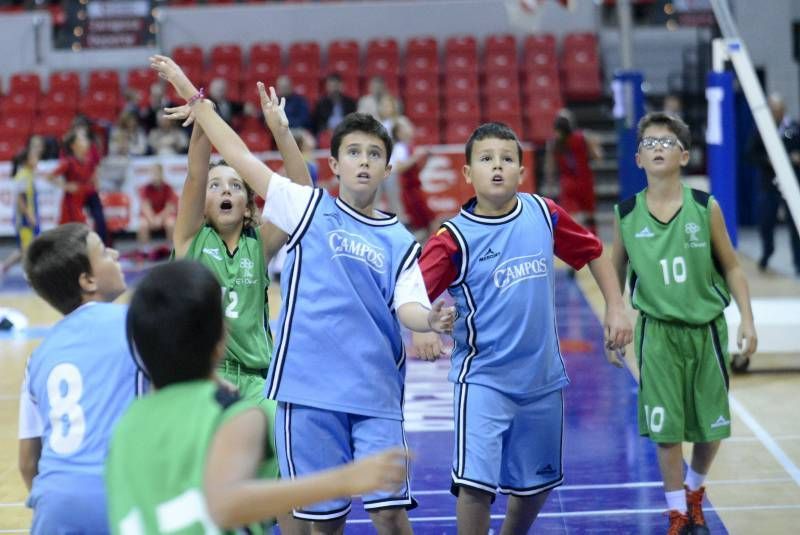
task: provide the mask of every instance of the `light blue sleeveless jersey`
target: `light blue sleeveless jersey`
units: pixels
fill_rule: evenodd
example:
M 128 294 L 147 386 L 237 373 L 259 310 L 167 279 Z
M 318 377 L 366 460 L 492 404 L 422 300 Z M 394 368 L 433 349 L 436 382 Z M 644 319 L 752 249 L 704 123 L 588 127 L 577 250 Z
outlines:
M 28 385 L 30 396 L 36 404 L 44 427 L 41 456 L 31 494 L 32 501 L 49 488 L 62 491 L 76 488 L 76 481 L 81 481 L 80 488 L 95 481 L 103 488 L 102 473 L 113 426 L 132 401 L 140 388 L 139 375 L 129 351 L 125 332 L 127 306 L 107 303 L 89 303 L 78 308 L 59 321 L 31 356 L 28 365 Z
M 335 199 L 322 190 L 315 190 L 299 226 L 287 243 L 289 253 L 282 272 L 281 288 L 283 300 L 275 349 L 267 378 L 266 395 L 271 399 L 335 411 L 402 420 L 402 396 L 405 371 L 405 356 L 399 324 L 392 306 L 396 281 L 400 273 L 413 264 L 421 249 L 413 237 L 395 217 L 376 219 L 362 215 L 339 199 Z
M 519 193 L 516 208 L 501 218 L 474 215 L 475 200 L 470 201 L 458 215 L 444 224 L 457 243 L 462 254 L 457 277 L 448 290 L 456 301 L 457 315 L 453 336 L 455 342 L 449 377 L 450 382 L 480 384 L 508 394 L 523 396 L 544 394 L 562 388 L 569 383 L 560 350 L 556 331 L 553 257 L 554 243 L 552 223 L 546 203 L 538 196 Z

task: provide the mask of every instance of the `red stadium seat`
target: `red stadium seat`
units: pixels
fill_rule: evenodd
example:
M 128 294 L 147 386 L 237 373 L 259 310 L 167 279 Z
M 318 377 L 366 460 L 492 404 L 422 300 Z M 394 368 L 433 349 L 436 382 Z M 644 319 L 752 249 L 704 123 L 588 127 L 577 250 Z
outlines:
M 476 121 L 479 118 L 481 109 L 479 100 L 477 94 L 472 95 L 458 96 L 449 95 L 445 100 L 445 117 L 448 121 L 454 119 L 470 119 L 475 118 Z
M 188 44 L 175 47 L 172 52 L 172 59 L 183 68 L 189 67 L 193 69 L 202 69 L 204 65 L 204 56 L 202 48 L 200 46 L 193 44 Z
M 74 94 L 79 94 L 81 89 L 80 79 L 78 73 L 74 71 L 59 71 L 50 74 L 48 80 L 48 87 L 51 94 L 54 90 L 68 92 Z M 151 69 L 146 70 L 151 71 Z
M 537 74 L 533 73 L 529 74 L 524 85 L 523 92 L 530 98 L 534 98 L 537 96 L 547 96 L 551 97 L 556 96 L 560 97 L 560 83 L 559 78 L 555 73 L 544 71 Z
M 447 38 L 445 42 L 445 54 L 448 55 L 452 53 L 463 53 L 468 55 L 472 54 L 472 57 L 477 58 L 477 41 L 475 37 L 470 35 L 462 35 L 460 36 L 455 36 Z
M 9 89 L 9 93 L 29 93 L 38 96 L 41 92 L 41 81 L 38 74 L 32 72 L 14 73 L 10 78 Z
M 311 77 L 320 78 L 321 74 L 319 59 L 311 59 L 307 57 L 301 57 L 289 62 L 287 66 L 288 73 L 294 78 L 295 76 L 302 77 Z
M 52 137 L 59 139 L 70 129 L 72 121 L 74 117 L 74 113 L 56 114 L 49 113 L 47 114 L 40 114 L 36 119 L 33 126 L 33 133 L 36 134 Z
M 73 93 L 57 89 L 52 89 L 43 99 L 39 101 L 38 106 L 40 114 L 44 115 L 65 112 L 70 112 L 74 113 L 77 107 L 78 93 Z
M 476 72 L 472 73 L 462 72 L 454 72 L 446 74 L 445 81 L 444 92 L 449 97 L 455 95 L 474 95 L 477 99 L 478 86 L 478 77 Z
M 369 67 L 366 67 L 364 73 L 364 90 L 361 94 L 366 93 L 368 85 L 370 79 L 376 76 L 380 76 L 383 80 L 389 92 L 394 95 L 398 95 L 400 92 L 400 75 L 396 72 L 384 72 L 380 70 L 374 70 Z
M 107 227 L 110 233 L 117 233 L 126 230 L 130 221 L 131 210 L 129 197 L 127 193 L 120 191 L 110 191 L 106 192 L 100 192 L 100 196 Z
M 89 72 L 88 91 L 99 90 L 103 90 L 112 91 L 118 93 L 120 89 L 119 79 L 119 75 L 116 70 L 103 69 L 99 70 L 94 70 Z
M 317 137 L 317 143 L 319 149 L 330 149 L 333 132 L 332 130 L 326 129 L 319 133 Z
M 210 55 L 211 64 L 230 64 L 237 65 L 241 71 L 243 61 L 242 49 L 238 44 L 232 43 L 219 43 L 211 48 Z
M 447 76 L 451 73 L 457 72 L 478 73 L 478 61 L 477 56 L 465 51 L 458 50 L 446 53 L 444 65 Z
M 521 112 L 520 99 L 518 94 L 514 95 L 503 95 L 487 96 L 485 109 L 486 115 L 520 115 Z
M 568 100 L 579 101 L 588 101 L 597 99 L 601 97 L 603 93 L 603 89 L 600 74 L 597 67 L 592 65 L 584 67 L 572 67 L 564 70 L 563 81 L 564 82 L 563 91 L 565 96 Z
M 152 85 L 158 82 L 159 78 L 155 71 L 149 68 L 144 67 L 130 70 L 127 75 L 127 87 L 135 89 L 141 93 L 143 98 L 147 98 L 149 94 Z
M 20 92 L 16 93 L 10 94 L 3 99 L 0 108 L 4 114 L 24 114 L 33 115 L 38 99 L 38 94 L 29 92 Z
M 212 64 L 205 72 L 204 79 L 209 82 L 215 78 L 221 78 L 227 80 L 230 85 L 238 85 L 242 77 L 241 69 L 234 64 L 222 63 L 217 64 Z
M 553 135 L 553 122 L 561 106 L 561 102 L 545 98 L 542 98 L 530 101 L 525 109 L 525 118 L 526 128 L 525 137 L 537 144 L 545 144 Z
M 327 52 L 327 60 L 329 64 L 333 59 L 345 58 L 358 62 L 360 58 L 360 48 L 358 42 L 354 40 L 334 40 L 328 45 Z
M 515 36 L 511 34 L 493 34 L 488 36 L 487 36 L 484 42 L 484 50 L 487 55 L 493 53 L 512 53 L 516 56 L 517 44 Z
M 406 43 L 406 48 L 405 52 L 406 56 L 416 56 L 427 55 L 438 59 L 438 42 L 436 38 L 431 36 L 417 36 L 409 39 Z
M 519 81 L 517 72 L 510 73 L 498 72 L 488 73 L 482 85 L 482 92 L 488 97 L 494 95 L 515 95 L 518 97 L 520 92 Z
M 496 51 L 494 52 L 487 52 L 484 58 L 483 68 L 486 73 L 500 72 L 517 74 L 519 70 L 516 51 Z
M 462 147 L 466 142 L 474 130 L 478 127 L 480 122 L 478 117 L 476 116 L 472 118 L 453 120 L 448 120 L 444 134 L 444 143 L 449 144 L 456 144 Z
M 582 52 L 591 56 L 597 56 L 598 46 L 597 36 L 593 33 L 588 33 L 583 32 L 579 33 L 572 33 L 565 36 L 563 43 L 563 56 L 566 58 L 579 52 Z
M 299 94 L 305 97 L 310 107 L 313 108 L 319 98 L 320 92 L 320 81 L 318 76 L 309 76 L 290 74 L 294 91 Z
M 0 161 L 10 161 L 24 148 L 27 141 L 27 136 L 18 136 L 6 134 L 0 134 Z
M 242 139 L 250 150 L 253 152 L 265 152 L 271 150 L 272 148 L 271 138 L 264 128 L 264 127 L 243 131 L 241 134 Z
M 321 58 L 320 47 L 318 43 L 314 41 L 306 41 L 302 42 L 294 42 L 289 46 L 288 53 L 289 64 L 302 60 L 306 62 L 315 63 L 319 66 L 321 62 Z
M 413 95 L 426 94 L 439 94 L 439 78 L 437 73 L 427 73 L 417 73 L 413 75 L 407 75 L 405 86 L 405 95 L 407 98 Z
M 526 36 L 523 42 L 523 46 L 524 56 L 528 56 L 532 52 L 538 52 L 542 51 L 548 54 L 554 58 L 556 57 L 556 37 L 552 34 L 539 34 L 537 35 L 530 35 Z
M 414 142 L 421 145 L 435 145 L 441 143 L 440 120 L 438 118 L 420 118 L 414 119 Z
M 405 115 L 409 117 L 414 122 L 427 119 L 434 119 L 438 121 L 440 112 L 439 96 L 435 94 L 421 94 L 405 98 L 404 109 Z
M 366 45 L 366 50 L 367 56 L 374 55 L 383 55 L 399 57 L 399 46 L 397 41 L 392 38 L 381 38 L 377 39 L 373 39 L 368 41 Z
M 259 61 L 250 63 L 247 72 L 245 76 L 245 80 L 263 81 L 265 83 L 273 84 L 282 70 L 280 62 L 260 60 Z
M 0 129 L 7 132 L 12 132 L 26 137 L 30 135 L 33 123 L 33 117 L 26 113 L 22 114 L 4 114 L 0 120 Z
M 276 64 L 279 68 L 282 64 L 282 49 L 280 43 L 274 42 L 257 42 L 250 46 L 248 57 L 249 66 L 260 63 L 265 63 Z
M 409 54 L 406 55 L 404 72 L 406 76 L 415 76 L 421 73 L 429 73 L 438 74 L 439 70 L 439 63 L 437 57 L 428 53 L 424 54 Z

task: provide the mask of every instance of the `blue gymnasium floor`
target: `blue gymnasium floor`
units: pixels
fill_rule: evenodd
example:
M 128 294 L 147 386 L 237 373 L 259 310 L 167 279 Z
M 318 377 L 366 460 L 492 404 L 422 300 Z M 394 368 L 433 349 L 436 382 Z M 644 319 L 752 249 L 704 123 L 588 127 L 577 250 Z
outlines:
M 604 357 L 601 325 L 576 283 L 558 270 L 556 291 L 558 323 L 564 357 L 572 384 L 565 390 L 565 484 L 554 490 L 532 529 L 532 533 L 566 533 L 661 534 L 666 532 L 665 503 L 653 444 L 638 436 L 636 421 L 636 383 L 629 372 L 609 365 Z M 456 534 L 455 499 L 449 492 L 453 442 L 452 387 L 446 380 L 449 363 L 446 359 L 431 364 L 410 357 L 407 377 L 406 428 L 409 445 L 415 456 L 412 466 L 412 490 L 420 505 L 409 513 L 415 534 Z M 375 533 L 359 501 L 355 499 L 346 530 L 348 534 Z M 506 498 L 499 494 L 492 510 L 492 531 L 499 533 L 506 505 Z M 28 288 L 17 270 L 2 282 L 2 291 L 21 292 Z M 728 532 L 708 502 L 705 508 L 709 528 L 714 535 Z M 0 332 L 0 338 L 15 336 L 39 338 L 47 331 L 47 327 L 34 325 L 22 333 Z M 142 276 L 143 270 L 126 270 L 126 278 L 131 286 Z

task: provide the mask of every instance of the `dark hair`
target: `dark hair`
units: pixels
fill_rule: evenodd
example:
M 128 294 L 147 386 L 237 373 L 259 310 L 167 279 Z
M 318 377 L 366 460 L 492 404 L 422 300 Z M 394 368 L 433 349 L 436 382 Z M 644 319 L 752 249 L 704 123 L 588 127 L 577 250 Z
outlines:
M 340 74 L 336 72 L 333 72 L 328 74 L 325 78 L 326 81 L 334 81 L 341 82 L 342 78 Z
M 639 122 L 637 128 L 637 146 L 642 140 L 645 130 L 651 126 L 662 126 L 670 130 L 677 138 L 685 150 L 690 149 L 691 137 L 688 125 L 680 118 L 674 115 L 663 112 L 651 112 L 642 117 Z
M 340 145 L 343 139 L 346 135 L 354 132 L 360 132 L 377 137 L 382 141 L 386 150 L 386 160 L 387 164 L 391 155 L 393 147 L 392 140 L 384 126 L 376 119 L 372 115 L 354 112 L 347 115 L 334 130 L 331 140 L 331 156 L 338 161 Z
M 564 135 L 568 135 L 572 133 L 573 128 L 571 122 L 569 118 L 563 115 L 558 115 L 554 121 L 554 129 L 559 132 L 563 133 Z
M 221 293 L 219 283 L 210 270 L 198 262 L 189 260 L 182 260 L 163 264 L 153 268 L 140 282 L 132 297 L 127 315 L 126 326 L 128 340 L 135 360 L 156 387 L 162 388 L 171 384 L 208 378 L 212 374 L 214 352 L 224 333 Z
M 38 295 L 63 314 L 69 314 L 83 303 L 83 293 L 79 282 L 80 276 L 84 273 L 92 274 L 88 255 L 87 240 L 90 230 L 87 225 L 79 223 L 68 223 L 44 232 L 34 239 L 26 251 L 24 262 L 24 270 L 29 283 Z
M 259 210 L 255 200 L 255 192 L 244 179 L 241 180 L 244 184 L 247 198 L 247 203 L 246 207 L 250 210 L 251 215 L 243 219 L 244 228 L 257 228 L 260 224 Z M 229 167 L 233 169 L 234 168 L 223 159 L 209 163 L 209 171 L 216 167 Z M 238 177 L 238 171 L 235 170 Z
M 471 134 L 466 144 L 465 148 L 466 164 L 470 165 L 473 144 L 477 141 L 488 139 L 512 140 L 516 142 L 520 164 L 522 161 L 522 149 L 518 139 L 514 131 L 508 125 L 498 122 L 490 122 L 481 125 Z

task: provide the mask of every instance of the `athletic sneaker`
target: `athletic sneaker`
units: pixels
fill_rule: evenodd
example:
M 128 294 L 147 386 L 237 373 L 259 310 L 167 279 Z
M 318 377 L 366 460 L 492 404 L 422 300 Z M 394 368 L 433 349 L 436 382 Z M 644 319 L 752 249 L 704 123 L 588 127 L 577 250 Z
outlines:
M 676 510 L 668 511 L 670 525 L 667 534 L 668 535 L 691 535 L 689 518 L 686 513 L 682 513 Z
M 691 533 L 694 535 L 706 535 L 710 533 L 705 521 L 702 509 L 705 487 L 700 487 L 697 491 L 692 491 L 687 487 L 685 487 L 686 491 L 687 507 L 687 512 L 692 529 Z

